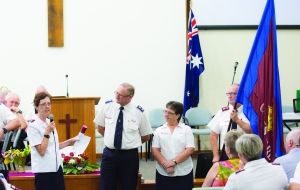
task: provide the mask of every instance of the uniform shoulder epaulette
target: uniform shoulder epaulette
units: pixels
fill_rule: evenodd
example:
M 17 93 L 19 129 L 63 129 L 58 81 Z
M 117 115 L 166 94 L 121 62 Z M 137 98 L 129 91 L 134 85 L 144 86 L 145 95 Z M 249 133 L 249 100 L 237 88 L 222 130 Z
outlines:
M 280 163 L 272 163 L 272 165 L 280 165 Z
M 223 112 L 229 110 L 229 107 L 227 106 L 223 107 L 222 106 L 222 110 Z
M 142 112 L 144 112 L 144 109 L 139 105 L 138 104 L 137 109 L 140 110 Z
M 245 169 L 241 169 L 235 172 L 237 174 L 243 171 L 245 171 Z
M 106 103 L 104 104 L 112 103 L 114 101 L 112 100 L 108 100 L 104 102 Z

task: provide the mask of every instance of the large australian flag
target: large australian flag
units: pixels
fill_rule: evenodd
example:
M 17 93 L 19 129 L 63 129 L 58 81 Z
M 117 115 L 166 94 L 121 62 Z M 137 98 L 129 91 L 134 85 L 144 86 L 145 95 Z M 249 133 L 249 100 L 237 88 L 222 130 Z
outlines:
M 193 107 L 197 107 L 199 102 L 199 78 L 200 74 L 204 71 L 204 65 L 200 43 L 196 21 L 196 20 L 192 11 L 191 9 L 189 13 L 188 30 L 188 50 L 186 66 L 185 88 L 184 93 L 184 114 L 189 108 Z
M 282 117 L 280 83 L 278 63 L 276 27 L 274 0 L 268 0 L 259 26 L 251 52 L 244 72 L 237 97 L 237 102 L 243 104 L 243 111 L 249 120 L 253 133 L 254 133 L 260 136 L 264 144 L 263 155 L 268 161 L 272 161 L 277 157 L 283 155 L 283 140 Z

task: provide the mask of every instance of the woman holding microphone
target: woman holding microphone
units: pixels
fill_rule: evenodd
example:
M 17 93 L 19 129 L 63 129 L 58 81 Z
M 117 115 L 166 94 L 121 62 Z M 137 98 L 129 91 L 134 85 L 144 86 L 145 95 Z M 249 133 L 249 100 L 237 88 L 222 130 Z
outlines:
M 63 173 L 62 164 L 62 158 L 59 149 L 63 148 L 67 146 L 73 145 L 77 138 L 72 138 L 60 143 L 59 142 L 57 131 L 54 124 L 53 118 L 48 118 L 51 112 L 51 95 L 45 92 L 35 94 L 33 103 L 37 113 L 28 125 L 29 126 L 27 131 L 28 135 L 28 139 L 31 147 L 31 158 L 32 170 L 35 176 L 35 186 L 36 190 L 63 190 L 65 189 Z

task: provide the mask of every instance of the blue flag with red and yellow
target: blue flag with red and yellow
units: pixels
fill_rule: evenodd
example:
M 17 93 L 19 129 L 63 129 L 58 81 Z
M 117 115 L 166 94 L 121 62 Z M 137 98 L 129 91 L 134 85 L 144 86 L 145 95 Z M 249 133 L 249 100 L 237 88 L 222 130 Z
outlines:
M 189 108 L 193 107 L 197 107 L 199 102 L 199 78 L 200 74 L 204 71 L 204 66 L 201 48 L 200 46 L 200 42 L 198 34 L 198 30 L 196 22 L 196 20 L 192 11 L 191 9 L 189 14 L 188 31 L 188 50 L 186 66 L 185 84 L 184 97 L 184 114 Z
M 282 110 L 281 100 L 280 85 L 277 48 L 276 26 L 275 13 L 274 0 L 268 0 L 262 17 L 248 61 L 244 72 L 237 97 L 237 102 L 243 104 L 243 111 L 249 120 L 253 133 L 258 134 L 262 139 L 264 146 L 263 155 L 268 161 L 272 161 L 277 157 L 282 155 L 284 151 L 283 146 Z

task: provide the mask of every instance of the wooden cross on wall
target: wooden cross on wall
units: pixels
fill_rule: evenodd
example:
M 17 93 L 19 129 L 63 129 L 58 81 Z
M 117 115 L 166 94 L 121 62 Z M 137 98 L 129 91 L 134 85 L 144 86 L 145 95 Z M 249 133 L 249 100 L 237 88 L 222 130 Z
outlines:
M 51 47 L 63 47 L 64 45 L 64 37 L 63 18 L 63 0 L 48 0 L 48 46 Z
M 65 124 L 66 128 L 66 139 L 69 139 L 70 137 L 70 129 L 71 123 L 76 123 L 77 121 L 77 119 L 71 119 L 70 114 L 66 114 L 65 117 L 65 119 L 59 119 L 59 123 L 63 124 L 61 123 Z

